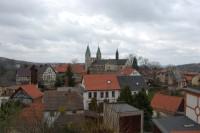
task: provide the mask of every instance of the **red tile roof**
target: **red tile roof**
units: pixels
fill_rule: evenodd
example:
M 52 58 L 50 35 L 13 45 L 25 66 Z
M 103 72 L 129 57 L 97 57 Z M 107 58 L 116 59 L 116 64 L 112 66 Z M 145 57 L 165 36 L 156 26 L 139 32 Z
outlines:
M 120 88 L 117 78 L 118 77 L 114 74 L 93 74 L 91 75 L 85 75 L 83 78 L 84 85 L 86 90 L 91 91 L 97 91 L 112 90 L 119 90 Z
M 27 93 L 27 95 L 29 95 L 32 99 L 36 99 L 42 97 L 43 95 L 43 93 L 35 86 L 37 85 L 33 85 L 29 84 L 31 85 L 23 85 L 18 88 L 21 89 Z
M 120 71 L 120 74 L 125 75 L 129 75 L 133 73 L 135 72 L 133 71 L 137 71 L 131 67 L 127 67 L 123 69 Z
M 85 73 L 85 69 L 83 64 L 73 64 L 71 65 L 72 69 L 72 70 L 74 73 L 81 74 Z
M 57 73 L 62 73 L 66 72 L 69 65 L 70 64 L 60 64 L 62 65 L 58 65 L 54 68 Z
M 178 110 L 183 101 L 183 98 L 175 96 L 171 96 L 162 94 L 160 93 L 156 93 L 153 98 L 151 102 L 151 105 L 154 110 L 162 111 L 163 112 L 176 113 Z
M 82 64 L 71 64 L 72 71 L 74 73 L 80 74 L 85 73 L 84 65 Z M 70 64 L 60 64 L 62 65 L 58 65 L 54 68 L 57 73 L 65 73 L 70 65 Z

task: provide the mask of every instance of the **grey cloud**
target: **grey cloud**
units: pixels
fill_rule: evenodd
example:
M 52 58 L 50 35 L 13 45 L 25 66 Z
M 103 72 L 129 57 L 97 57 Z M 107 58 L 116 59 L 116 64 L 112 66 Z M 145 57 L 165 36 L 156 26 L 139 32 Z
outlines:
M 163 64 L 179 64 L 193 62 L 199 62 L 200 51 L 198 42 L 200 42 L 199 36 L 200 30 L 199 23 L 200 18 L 198 15 L 200 12 L 199 6 L 200 2 L 183 0 L 154 0 L 150 1 L 142 0 L 85 0 L 84 2 L 81 0 L 62 0 L 58 1 L 54 0 L 47 0 L 43 1 L 37 0 L 12 0 L 12 2 L 7 0 L 0 0 L 0 29 L 1 33 L 0 40 L 0 56 L 11 57 L 13 58 L 39 62 L 68 62 L 74 58 L 79 58 L 79 61 L 84 61 L 84 53 L 87 45 L 89 42 L 94 56 L 96 52 L 97 46 L 100 45 L 102 51 L 103 57 L 113 58 L 116 48 L 119 48 L 120 53 L 120 57 L 127 57 L 128 55 L 133 53 L 142 56 L 146 56 L 152 60 L 159 61 Z

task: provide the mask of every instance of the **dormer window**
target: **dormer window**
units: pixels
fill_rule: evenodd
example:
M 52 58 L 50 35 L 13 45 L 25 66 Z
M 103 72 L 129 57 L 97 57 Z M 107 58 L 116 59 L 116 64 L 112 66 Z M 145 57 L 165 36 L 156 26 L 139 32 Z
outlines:
M 111 81 L 109 80 L 107 80 L 107 84 L 111 84 Z

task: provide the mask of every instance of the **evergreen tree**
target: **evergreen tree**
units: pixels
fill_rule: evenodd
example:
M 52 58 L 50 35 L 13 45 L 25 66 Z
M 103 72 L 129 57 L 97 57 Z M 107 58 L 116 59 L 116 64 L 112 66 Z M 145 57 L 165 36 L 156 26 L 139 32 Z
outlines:
M 133 95 L 133 102 L 134 100 L 133 104 L 134 106 L 145 111 L 143 112 L 146 113 L 145 119 L 146 118 L 148 120 L 152 119 L 151 118 L 152 113 L 152 109 L 150 105 L 150 101 L 147 94 L 146 94 L 145 90 L 140 91 L 138 94 L 137 93 L 134 97 Z
M 139 69 L 138 64 L 137 58 L 135 56 L 133 59 L 132 68 L 136 69 L 137 71 Z
M 75 81 L 73 77 L 74 74 L 73 73 L 71 67 L 71 66 L 70 64 L 66 72 L 67 82 L 68 80 L 68 86 L 73 87 L 75 86 Z
M 137 94 L 133 96 L 133 101 L 134 101 L 132 105 L 135 107 L 140 109 L 144 111 L 144 117 L 145 129 L 147 129 L 147 131 L 150 127 L 150 124 L 149 124 L 152 117 L 153 112 L 152 108 L 150 104 L 150 99 L 149 99 L 147 94 L 146 93 L 144 89 Z
M 62 86 L 62 82 L 60 77 L 57 76 L 56 78 L 55 87 L 61 87 Z
M 133 99 L 130 88 L 128 86 L 124 88 L 123 88 L 120 93 L 120 95 L 118 99 L 118 101 L 122 101 L 127 103 L 128 104 L 132 105 L 133 103 Z

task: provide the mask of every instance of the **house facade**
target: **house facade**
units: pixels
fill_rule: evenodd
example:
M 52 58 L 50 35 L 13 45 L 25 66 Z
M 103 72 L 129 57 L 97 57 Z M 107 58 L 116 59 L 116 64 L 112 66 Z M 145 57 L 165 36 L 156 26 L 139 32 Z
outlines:
M 30 84 L 37 84 L 37 69 L 35 65 L 31 65 L 33 66 L 22 67 L 17 70 L 16 75 L 16 83 L 17 85 Z
M 49 65 L 42 65 L 44 66 L 39 66 L 38 69 L 38 83 L 39 85 L 44 87 L 46 88 L 50 88 L 54 87 L 56 80 L 56 73 L 53 68 L 54 67 L 52 67 Z
M 199 103 L 200 99 L 200 92 L 198 88 L 185 88 L 184 90 L 186 91 L 185 96 L 186 101 L 185 110 L 186 110 L 185 113 L 186 116 L 197 123 L 200 124 L 200 101 Z
M 160 71 L 156 74 L 156 79 L 157 79 L 163 84 L 176 87 L 180 89 L 183 88 L 187 87 L 187 81 L 180 71 L 175 68 L 167 68 L 169 69 L 165 69 Z
M 113 74 L 100 74 L 102 75 L 97 74 L 93 74 L 91 75 L 86 75 L 83 77 L 82 86 L 84 89 L 83 97 L 84 109 L 87 110 L 89 109 L 89 103 L 91 102 L 92 98 L 96 98 L 97 102 L 99 103 L 103 103 L 105 100 L 109 102 L 116 102 L 118 97 L 119 97 L 120 93 L 120 87 L 117 78 L 117 76 Z
M 30 85 L 22 85 L 19 87 L 18 88 L 15 92 L 10 98 L 15 101 L 18 101 L 25 105 L 30 105 L 28 104 L 34 103 L 41 102 L 43 95 L 43 93 L 39 90 L 40 89 L 35 86 L 37 85 L 33 85 L 29 84 Z

